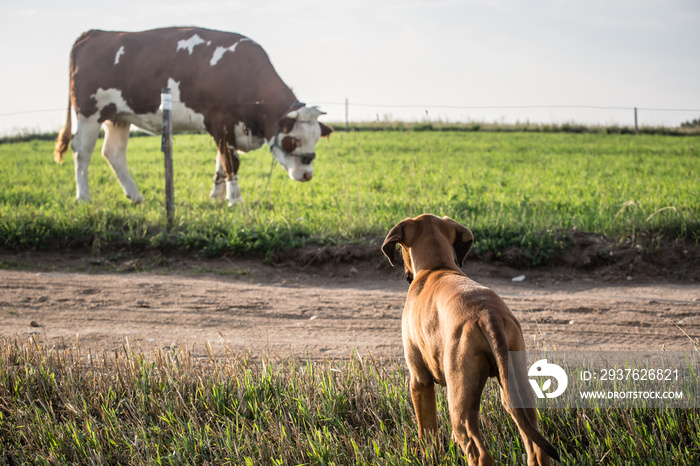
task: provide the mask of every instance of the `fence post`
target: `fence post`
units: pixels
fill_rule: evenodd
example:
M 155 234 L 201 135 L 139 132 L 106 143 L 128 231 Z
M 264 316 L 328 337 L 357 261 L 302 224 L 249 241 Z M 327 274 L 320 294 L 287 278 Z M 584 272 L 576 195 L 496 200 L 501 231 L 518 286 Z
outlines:
M 165 203 L 168 229 L 172 227 L 174 215 L 174 196 L 173 173 L 172 145 L 171 128 L 171 120 L 172 100 L 169 87 L 163 87 L 161 95 L 162 123 L 162 145 L 161 149 L 164 154 L 165 176 Z
M 348 132 L 349 130 L 349 122 L 348 118 L 349 110 L 349 102 L 347 97 L 345 100 L 345 131 Z
M 637 135 L 639 134 L 638 121 L 638 110 L 636 106 L 634 109 L 634 116 L 635 130 L 635 134 Z

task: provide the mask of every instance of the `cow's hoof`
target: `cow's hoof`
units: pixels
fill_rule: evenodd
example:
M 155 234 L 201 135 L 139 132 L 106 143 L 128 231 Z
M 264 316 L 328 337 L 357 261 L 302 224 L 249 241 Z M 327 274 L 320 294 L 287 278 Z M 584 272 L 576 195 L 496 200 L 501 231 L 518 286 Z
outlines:
M 216 185 L 210 192 L 209 197 L 213 199 L 217 199 L 221 200 L 224 199 L 225 194 L 225 190 L 220 188 Z
M 237 204 L 243 204 L 244 202 L 244 201 L 242 197 L 239 197 L 229 200 L 229 207 L 232 207 L 236 205 Z

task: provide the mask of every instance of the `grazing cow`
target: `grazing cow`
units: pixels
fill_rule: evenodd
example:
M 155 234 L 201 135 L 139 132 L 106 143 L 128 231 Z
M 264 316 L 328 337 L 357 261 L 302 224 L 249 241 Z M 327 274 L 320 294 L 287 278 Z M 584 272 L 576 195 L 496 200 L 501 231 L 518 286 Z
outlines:
M 70 63 L 70 96 L 66 123 L 59 133 L 54 153 L 55 160 L 60 163 L 71 139 L 71 104 L 76 111 L 78 125 L 72 145 L 78 200 L 89 201 L 88 168 L 101 125 L 105 131 L 102 153 L 116 175 L 127 197 L 137 204 L 144 199 L 129 172 L 126 162 L 126 150 L 131 124 L 153 133 L 160 133 L 162 126 L 160 103 L 161 88 L 170 87 L 172 96 L 172 125 L 174 131 L 206 131 L 213 136 L 218 149 L 212 197 L 222 197 L 224 192 L 230 205 L 243 201 L 236 177 L 240 163 L 237 151 L 254 150 L 268 143 L 275 159 L 288 170 L 291 179 L 308 182 L 313 176 L 312 162 L 315 157 L 315 146 L 320 137 L 328 135 L 332 130 L 316 120 L 324 112 L 299 102 L 292 91 L 279 77 L 262 47 L 243 35 L 198 28 L 164 28 L 135 33 L 92 30 L 80 36 L 72 47 Z

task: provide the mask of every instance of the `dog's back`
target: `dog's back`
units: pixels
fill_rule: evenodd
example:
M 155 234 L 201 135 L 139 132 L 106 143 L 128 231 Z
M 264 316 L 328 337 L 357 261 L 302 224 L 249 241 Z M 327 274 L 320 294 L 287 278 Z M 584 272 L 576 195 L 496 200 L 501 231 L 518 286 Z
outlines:
M 485 355 L 489 363 L 489 376 L 498 376 L 498 368 L 494 357 L 493 336 L 485 333 L 482 327 L 492 320 L 496 320 L 505 331 L 500 345 L 506 350 L 506 363 L 508 351 L 525 351 L 520 323 L 496 292 L 472 280 L 460 271 L 452 269 L 431 271 L 422 271 L 414 279 L 409 288 L 404 315 L 404 328 L 415 334 L 418 330 L 431 351 L 434 360 L 443 361 L 445 349 L 442 344 L 457 340 L 469 340 L 470 348 Z M 445 329 L 449 329 L 450 334 L 445 334 Z

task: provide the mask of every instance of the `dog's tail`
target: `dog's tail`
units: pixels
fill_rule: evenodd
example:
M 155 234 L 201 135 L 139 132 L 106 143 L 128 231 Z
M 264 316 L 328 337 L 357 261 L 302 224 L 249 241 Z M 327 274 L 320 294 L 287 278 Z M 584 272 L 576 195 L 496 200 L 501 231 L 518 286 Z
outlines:
M 511 392 L 509 388 L 508 354 L 509 350 L 505 333 L 502 325 L 497 322 L 494 316 L 486 314 L 479 321 L 479 326 L 490 345 L 498 368 L 499 378 L 505 403 L 510 409 L 518 426 L 530 440 L 540 447 L 547 455 L 556 460 L 560 460 L 557 450 L 539 431 L 528 416 L 524 407 L 522 389 L 529 387 L 527 377 L 523 371 L 524 367 L 514 367 L 515 376 L 519 379 L 519 389 Z M 511 395 L 514 395 L 512 400 L 515 404 L 511 402 Z

